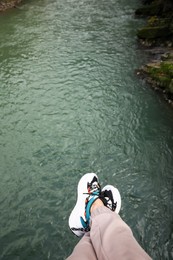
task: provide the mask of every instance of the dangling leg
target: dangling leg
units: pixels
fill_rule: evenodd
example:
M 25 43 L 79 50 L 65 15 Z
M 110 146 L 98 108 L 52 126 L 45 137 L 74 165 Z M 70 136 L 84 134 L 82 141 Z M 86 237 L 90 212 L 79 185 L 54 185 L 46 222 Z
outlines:
M 104 260 L 109 259 L 120 260 L 151 260 L 150 256 L 145 252 L 137 242 L 134 237 L 131 230 L 127 224 L 123 221 L 117 213 L 112 211 L 103 205 L 102 201 L 98 199 L 99 200 L 95 201 L 91 209 L 91 227 L 90 236 L 96 255 L 99 260 Z
M 75 247 L 72 253 L 66 260 L 97 260 L 97 258 L 93 247 L 91 241 L 90 236 L 90 232 L 87 232 Z

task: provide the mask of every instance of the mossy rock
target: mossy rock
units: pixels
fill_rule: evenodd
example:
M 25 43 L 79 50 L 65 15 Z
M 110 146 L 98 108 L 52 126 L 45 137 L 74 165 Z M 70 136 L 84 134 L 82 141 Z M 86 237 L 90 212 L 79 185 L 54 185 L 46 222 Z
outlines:
M 169 86 L 171 82 L 171 79 L 169 77 L 165 76 L 159 76 L 157 79 L 157 81 L 158 85 L 159 85 L 163 88 L 165 88 L 165 90 L 169 91 Z
M 161 12 L 163 8 L 163 5 L 160 3 L 152 3 L 152 4 L 145 6 L 142 7 L 137 9 L 135 12 L 136 15 L 149 16 L 159 15 Z
M 163 62 L 167 62 L 173 64 L 173 50 L 169 51 L 168 51 L 161 55 L 161 61 Z
M 138 38 L 144 39 L 148 39 L 163 38 L 168 37 L 172 34 L 171 33 L 169 29 L 169 27 L 165 26 L 158 26 L 156 27 L 145 27 L 139 30 L 138 30 L 137 34 Z
M 153 62 L 146 64 L 146 68 L 149 69 L 160 69 L 160 61 L 156 62 Z
M 163 61 L 165 62 L 148 63 L 145 67 L 148 73 L 154 77 L 156 76 L 157 77 L 161 75 L 164 75 L 166 77 L 171 78 L 169 79 L 173 78 L 173 62 L 171 61 Z
M 161 64 L 160 68 L 163 73 L 168 76 L 172 78 L 173 78 L 173 62 L 169 61 L 163 61 L 165 62 L 161 62 Z
M 170 31 L 173 35 L 173 19 L 170 24 Z
M 169 93 L 173 94 L 173 63 L 171 62 L 161 62 L 160 64 L 158 63 L 150 63 L 145 66 L 145 70 L 144 70 L 151 79 L 154 80 L 159 87 L 165 90 L 166 90 L 167 93 Z
M 173 93 L 173 79 L 172 79 L 169 85 L 169 90 L 171 93 L 172 95 Z
M 148 19 L 147 24 L 148 27 L 161 27 L 166 26 L 164 27 L 168 26 L 166 27 L 171 27 L 172 22 L 172 18 L 171 17 L 161 18 L 155 15 L 156 16 L 152 16 Z

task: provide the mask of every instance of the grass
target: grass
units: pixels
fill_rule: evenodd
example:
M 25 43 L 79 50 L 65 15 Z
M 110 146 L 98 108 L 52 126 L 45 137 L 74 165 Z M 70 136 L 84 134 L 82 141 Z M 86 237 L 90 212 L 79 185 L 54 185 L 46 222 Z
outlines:
M 147 68 L 147 72 L 152 79 L 154 79 L 159 86 L 166 89 L 166 90 L 171 92 L 172 94 L 173 92 L 172 85 L 171 83 L 173 79 L 173 63 L 171 62 L 161 62 L 159 67 L 153 67 L 151 66 Z

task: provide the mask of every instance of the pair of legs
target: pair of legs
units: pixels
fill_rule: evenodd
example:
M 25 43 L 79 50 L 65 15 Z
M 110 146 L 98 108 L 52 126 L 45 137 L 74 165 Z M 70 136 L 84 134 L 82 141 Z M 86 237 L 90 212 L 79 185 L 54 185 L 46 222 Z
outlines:
M 73 233 L 78 236 L 83 236 L 74 249 L 72 253 L 66 260 L 147 260 L 151 259 L 148 254 L 144 251 L 135 239 L 131 230 L 128 225 L 124 222 L 118 214 L 121 207 L 121 197 L 119 191 L 114 187 L 110 185 L 106 185 L 102 190 L 100 186 L 97 175 L 93 173 L 83 175 L 78 184 L 78 195 L 76 204 L 69 218 L 69 226 Z
M 120 217 L 117 213 L 113 212 L 109 209 L 103 205 L 102 201 L 98 199 L 93 204 L 91 208 L 91 230 L 85 234 L 79 242 L 74 249 L 72 253 L 66 260 L 126 260 L 147 260 L 151 259 L 148 255 L 140 246 L 135 239 L 130 228 L 127 225 Z

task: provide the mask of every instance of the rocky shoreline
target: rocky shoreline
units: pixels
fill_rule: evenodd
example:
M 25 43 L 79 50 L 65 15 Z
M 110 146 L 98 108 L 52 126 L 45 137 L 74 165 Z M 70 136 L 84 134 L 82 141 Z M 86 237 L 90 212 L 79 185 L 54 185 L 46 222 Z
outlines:
M 17 5 L 23 0 L 0 0 L 0 12 L 6 11 L 8 9 L 17 7 Z
M 137 70 L 137 75 L 141 76 L 153 89 L 162 94 L 162 95 L 173 107 L 173 4 L 172 0 L 143 0 L 143 6 L 136 10 L 135 14 L 138 18 L 141 17 L 146 19 L 146 25 L 142 28 L 137 31 L 137 36 L 141 45 L 149 52 L 150 56 L 150 60 L 148 64 L 146 64 Z
M 166 49 L 160 48 L 162 49 L 156 49 L 152 50 L 152 54 L 157 53 L 158 56 L 158 50 L 159 52 L 159 58 L 148 63 L 144 65 L 139 69 L 137 70 L 137 74 L 141 77 L 147 81 L 154 90 L 160 93 L 161 93 L 165 100 L 173 106 L 173 50 L 171 49 Z

